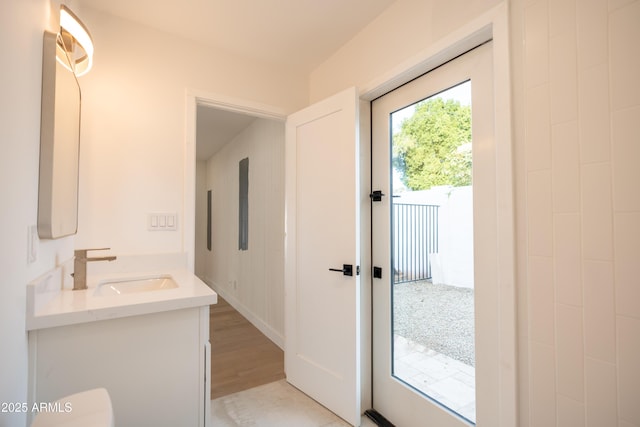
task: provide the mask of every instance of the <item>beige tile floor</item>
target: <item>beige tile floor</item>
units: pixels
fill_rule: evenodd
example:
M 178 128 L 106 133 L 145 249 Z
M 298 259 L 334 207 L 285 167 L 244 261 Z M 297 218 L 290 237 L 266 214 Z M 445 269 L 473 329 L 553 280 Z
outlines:
M 211 424 L 216 427 L 348 427 L 349 424 L 289 384 L 284 380 L 282 380 L 211 400 Z M 375 427 L 375 425 L 368 419 L 363 416 L 362 427 Z

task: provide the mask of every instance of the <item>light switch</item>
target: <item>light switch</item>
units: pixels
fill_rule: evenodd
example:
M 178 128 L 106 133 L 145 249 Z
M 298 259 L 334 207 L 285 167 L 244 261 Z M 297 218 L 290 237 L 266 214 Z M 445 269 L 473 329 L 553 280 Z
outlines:
M 164 213 L 157 212 L 153 213 L 148 213 L 148 231 L 173 231 L 177 230 L 177 213 Z

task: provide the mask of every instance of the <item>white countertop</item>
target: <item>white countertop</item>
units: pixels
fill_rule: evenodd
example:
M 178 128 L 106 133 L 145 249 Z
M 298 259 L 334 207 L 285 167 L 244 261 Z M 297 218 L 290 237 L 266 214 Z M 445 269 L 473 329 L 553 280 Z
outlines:
M 29 284 L 27 288 L 27 305 L 26 330 L 33 330 L 132 316 L 203 306 L 217 303 L 217 294 L 192 273 L 185 269 L 163 270 L 92 275 L 87 278 L 88 289 L 75 291 L 69 288 L 67 283 L 63 286 L 62 281 L 66 282 L 64 269 L 56 269 Z M 177 284 L 177 288 L 158 290 L 117 295 L 95 295 L 98 284 L 106 280 L 123 279 L 133 279 L 160 274 L 170 275 Z

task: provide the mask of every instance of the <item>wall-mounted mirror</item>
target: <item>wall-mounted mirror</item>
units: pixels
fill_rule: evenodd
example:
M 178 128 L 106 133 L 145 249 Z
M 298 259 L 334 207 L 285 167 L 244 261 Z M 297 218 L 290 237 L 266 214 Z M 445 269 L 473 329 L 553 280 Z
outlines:
M 56 56 L 59 34 L 45 32 L 43 46 L 42 100 L 38 216 L 38 233 L 40 238 L 54 239 L 73 234 L 77 232 L 78 183 L 81 94 L 75 74 L 64 66 Z M 62 56 L 69 66 L 71 58 Z

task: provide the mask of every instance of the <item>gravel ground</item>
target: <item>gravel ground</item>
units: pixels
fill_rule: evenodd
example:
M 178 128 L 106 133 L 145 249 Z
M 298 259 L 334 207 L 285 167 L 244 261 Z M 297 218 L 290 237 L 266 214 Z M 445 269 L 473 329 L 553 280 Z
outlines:
M 474 293 L 473 289 L 444 285 L 436 285 L 426 281 L 394 284 L 394 333 L 471 366 L 475 366 L 474 341 Z

